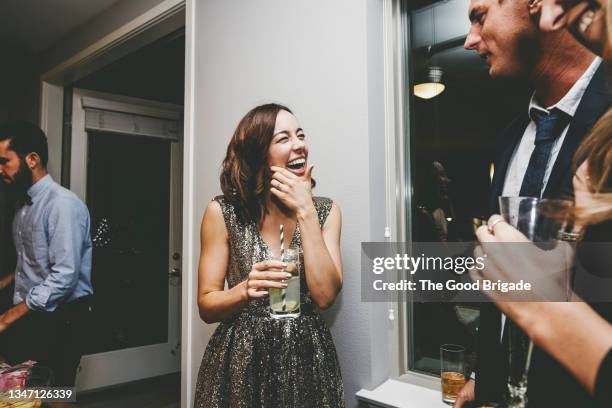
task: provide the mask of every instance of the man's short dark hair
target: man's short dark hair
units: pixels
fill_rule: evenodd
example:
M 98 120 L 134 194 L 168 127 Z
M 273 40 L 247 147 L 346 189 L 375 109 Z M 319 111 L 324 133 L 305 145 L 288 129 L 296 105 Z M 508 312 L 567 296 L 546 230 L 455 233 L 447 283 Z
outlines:
M 29 153 L 37 153 L 41 160 L 42 165 L 46 168 L 48 160 L 48 145 L 45 133 L 37 126 L 31 123 L 24 121 L 9 121 L 0 124 L 0 142 L 10 140 L 9 148 L 15 152 L 23 160 Z

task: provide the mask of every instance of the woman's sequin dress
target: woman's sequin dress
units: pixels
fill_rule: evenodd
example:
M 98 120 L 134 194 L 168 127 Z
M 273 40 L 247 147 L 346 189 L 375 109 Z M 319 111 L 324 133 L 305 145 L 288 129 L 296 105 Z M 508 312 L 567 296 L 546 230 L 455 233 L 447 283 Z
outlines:
M 308 293 L 302 261 L 300 262 L 301 292 L 301 315 L 295 319 L 277 320 L 270 318 L 266 300 L 251 301 L 248 306 L 231 318 L 220 323 L 209 342 L 201 364 L 195 394 L 195 408 L 247 407 L 251 408 L 264 407 L 289 408 L 293 407 L 334 408 L 344 408 L 343 387 L 339 363 L 331 334 Z M 230 255 L 226 278 L 230 288 L 246 280 L 253 264 L 271 258 L 271 252 L 261 236 L 255 223 L 242 223 L 233 206 L 221 196 L 214 198 L 221 206 L 230 242 Z M 331 209 L 332 202 L 329 198 L 314 197 L 314 203 L 322 227 Z M 301 247 L 301 237 L 298 223 L 290 246 Z

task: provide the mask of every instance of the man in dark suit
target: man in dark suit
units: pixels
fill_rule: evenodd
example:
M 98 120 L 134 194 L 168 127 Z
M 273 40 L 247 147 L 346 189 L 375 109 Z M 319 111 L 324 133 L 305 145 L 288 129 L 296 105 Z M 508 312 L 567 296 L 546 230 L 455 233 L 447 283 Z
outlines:
M 471 28 L 465 42 L 465 48 L 474 50 L 488 62 L 491 77 L 519 77 L 531 82 L 535 91 L 523 115 L 516 119 L 501 133 L 495 157 L 490 204 L 490 213 L 499 213 L 498 196 L 529 196 L 551 198 L 572 197 L 572 160 L 577 146 L 599 118 L 611 106 L 612 94 L 607 85 L 605 69 L 598 58 L 581 45 L 566 30 L 543 34 L 537 27 L 542 0 L 472 0 L 469 10 Z M 481 403 L 501 401 L 506 390 L 508 358 L 502 344 L 505 319 L 493 304 L 482 305 L 477 343 L 478 359 L 474 378 L 466 383 L 455 406 L 460 407 L 467 400 L 475 399 Z M 529 406 L 581 407 L 590 406 L 589 397 L 568 372 L 544 352 L 535 348 L 530 368 L 528 394 Z

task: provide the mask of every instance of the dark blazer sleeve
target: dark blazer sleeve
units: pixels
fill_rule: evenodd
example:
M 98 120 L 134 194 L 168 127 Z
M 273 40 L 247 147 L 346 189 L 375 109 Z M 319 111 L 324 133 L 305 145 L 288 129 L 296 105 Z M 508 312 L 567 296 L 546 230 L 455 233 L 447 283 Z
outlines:
M 476 400 L 483 404 L 501 401 L 506 388 L 507 370 L 507 362 L 505 358 L 500 340 L 501 328 L 501 312 L 491 303 L 482 303 L 478 305 L 480 310 L 479 325 L 476 342 L 477 352 L 477 358 L 475 371 L 476 379 Z M 511 157 L 529 122 L 528 115 L 515 118 L 500 134 L 496 140 L 496 148 L 494 162 L 494 176 L 492 180 L 489 207 L 489 215 L 499 213 L 498 198 L 502 193 L 506 175 Z
M 568 198 L 573 197 L 573 187 L 572 183 L 574 171 L 573 163 L 575 152 L 585 136 L 589 133 L 595 124 L 605 112 L 609 109 L 612 102 L 612 90 L 608 78 L 606 64 L 602 63 L 597 70 L 586 89 L 567 131 L 563 144 L 555 162 L 543 194 L 544 198 Z
M 494 175 L 492 179 L 489 206 L 489 215 L 499 213 L 498 197 L 502 195 L 506 175 L 512 155 L 522 136 L 529 122 L 529 118 L 526 114 L 514 119 L 500 134 L 496 140 L 496 147 L 494 161 Z
M 612 407 L 612 348 L 601 362 L 596 379 L 595 392 L 595 399 L 599 407 Z

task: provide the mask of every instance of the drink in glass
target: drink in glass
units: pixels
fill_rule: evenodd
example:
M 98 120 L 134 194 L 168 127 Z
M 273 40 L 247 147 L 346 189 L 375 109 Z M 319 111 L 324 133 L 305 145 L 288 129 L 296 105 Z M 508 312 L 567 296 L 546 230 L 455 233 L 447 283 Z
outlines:
M 499 196 L 500 213 L 506 222 L 516 228 L 535 244 L 543 248 L 549 248 L 554 245 L 557 240 L 565 236 L 573 236 L 570 232 L 573 226 L 571 216 L 573 203 L 567 200 L 545 199 L 530 197 L 515 197 Z M 533 347 L 533 342 L 513 322 L 508 320 L 504 328 L 504 347 L 508 357 L 508 375 L 507 392 L 504 402 L 508 408 L 523 408 L 527 406 L 527 397 L 528 375 Z M 569 274 L 565 277 L 566 287 L 566 292 L 569 293 L 570 283 Z
M 299 270 L 300 263 L 299 250 L 296 248 L 287 248 L 284 252 L 280 260 L 288 265 L 283 270 L 293 275 L 284 282 L 288 285 L 286 289 L 273 288 L 269 288 L 270 313 L 271 317 L 279 319 L 284 318 L 294 318 L 300 315 L 300 281 Z
M 451 344 L 445 344 L 440 347 L 441 374 L 442 402 L 451 405 L 455 403 L 458 393 L 466 383 L 465 368 L 465 349 L 463 346 Z
M 515 197 L 501 196 L 498 198 L 501 214 L 504 220 L 524 234 L 531 241 L 537 243 L 550 243 L 555 241 L 560 238 L 561 233 L 566 234 L 573 228 L 571 217 L 573 202 L 568 200 L 548 199 L 542 199 L 530 197 Z

